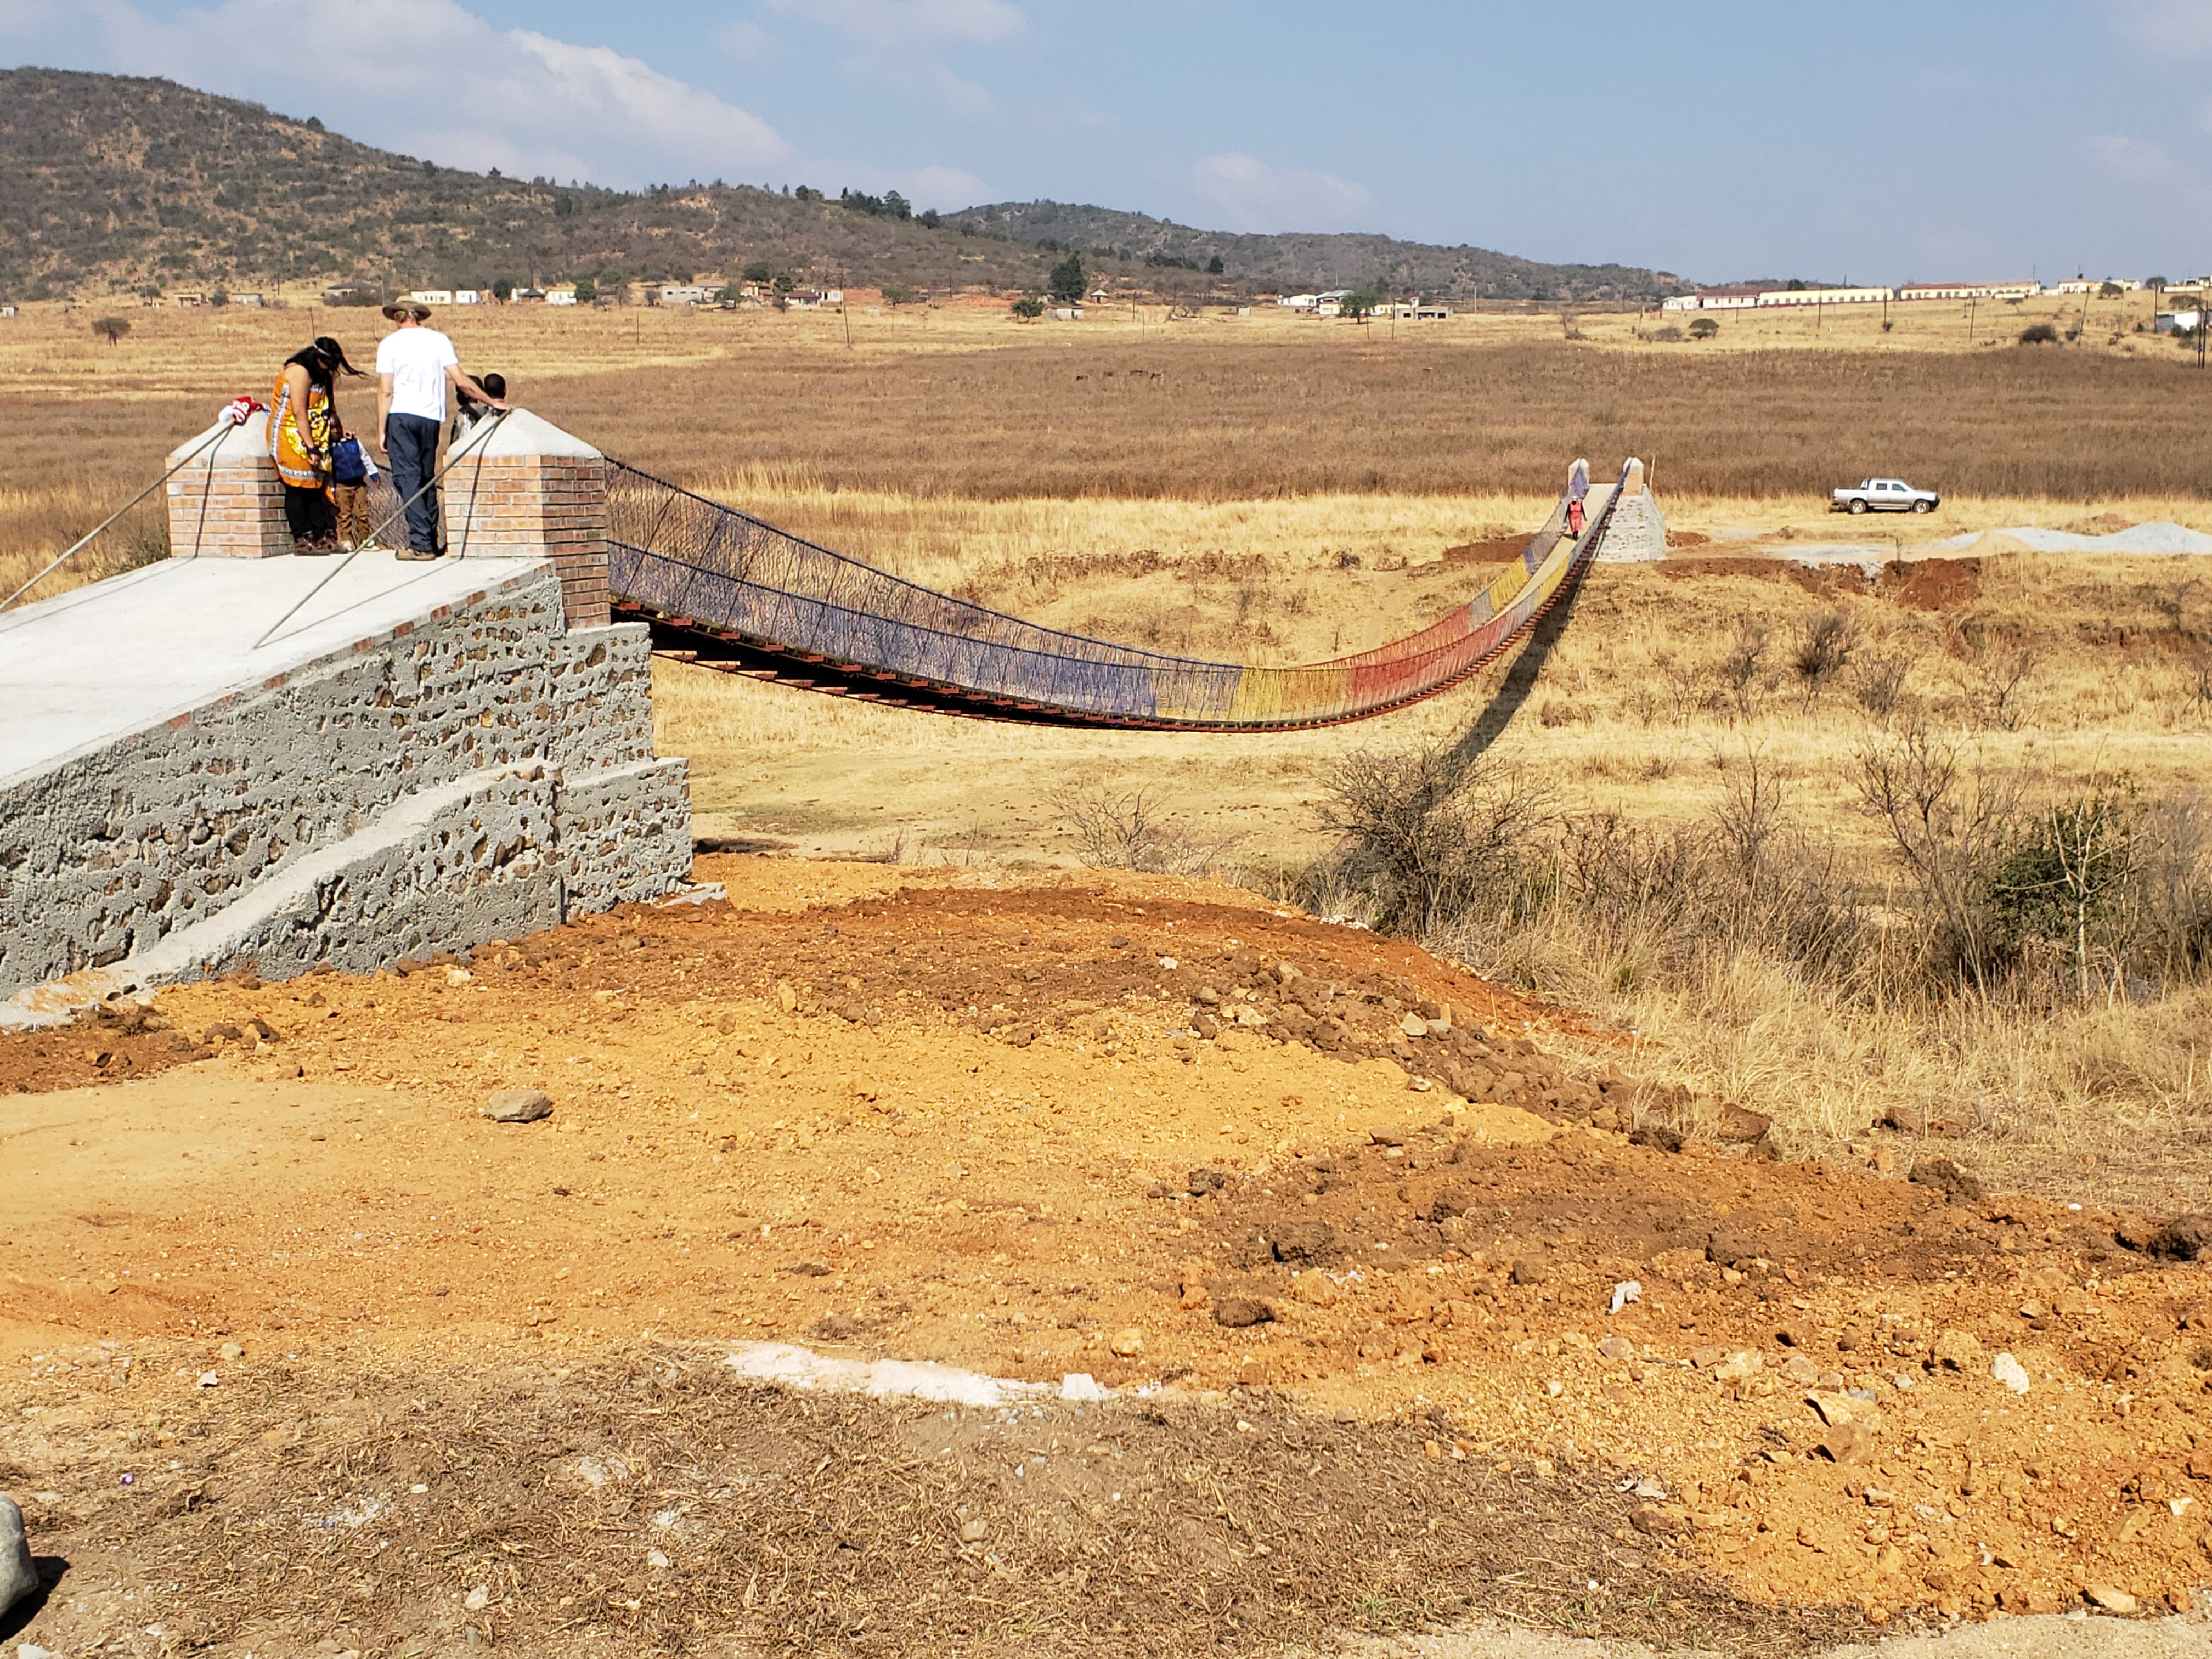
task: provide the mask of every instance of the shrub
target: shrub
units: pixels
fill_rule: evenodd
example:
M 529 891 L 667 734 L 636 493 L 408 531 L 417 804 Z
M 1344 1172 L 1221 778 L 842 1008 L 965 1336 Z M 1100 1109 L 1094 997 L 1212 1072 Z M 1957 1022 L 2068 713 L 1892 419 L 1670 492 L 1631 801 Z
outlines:
M 1655 342 L 1668 343 L 1679 343 L 1685 338 L 1684 331 L 1680 327 L 1670 325 L 1660 327 L 1649 337 Z
M 112 346 L 131 331 L 131 325 L 128 319 L 114 316 L 96 319 L 91 325 L 92 332 Z
M 1720 325 L 1717 319 L 1706 317 L 1698 317 L 1689 325 L 1688 331 L 1691 337 L 1698 340 L 1709 340 L 1716 337 L 1720 331 Z
M 917 291 L 910 287 L 893 284 L 887 284 L 881 289 L 882 297 L 886 304 L 895 308 L 900 306 L 911 303 L 917 298 Z
M 2019 343 L 2023 345 L 2036 345 L 2057 343 L 2059 337 L 2057 328 L 2051 324 L 2045 322 L 2033 325 L 2023 330 L 2019 337 Z
M 574 297 L 578 304 L 589 304 L 594 302 L 598 296 L 598 285 L 592 278 L 579 278 L 574 284 Z
M 1045 308 L 1042 301 L 1034 296 L 1024 296 L 1013 301 L 1009 309 L 1014 317 L 1024 319 L 1034 319 L 1042 316 Z
M 1460 763 L 1446 750 L 1431 749 L 1395 755 L 1362 750 L 1347 757 L 1324 781 L 1323 826 L 1340 838 L 1332 871 L 1337 884 L 1358 893 L 1380 927 L 1420 939 L 1477 909 L 1510 902 L 1514 888 L 1524 884 L 1535 849 L 1531 843 L 1556 817 L 1552 795 L 1524 774 L 1489 762 Z
M 1809 708 L 1829 683 L 1847 665 L 1859 642 L 1858 630 L 1851 619 L 1842 612 L 1830 611 L 1809 617 L 1803 623 L 1791 665 L 1803 685 L 1805 703 Z
M 1091 791 L 1063 790 L 1047 796 L 1060 822 L 1081 844 L 1083 862 L 1091 868 L 1119 869 L 1198 878 L 1233 873 L 1233 854 L 1243 837 L 1235 835 L 1207 841 L 1159 810 L 1157 800 L 1143 787 L 1120 793 L 1103 787 Z

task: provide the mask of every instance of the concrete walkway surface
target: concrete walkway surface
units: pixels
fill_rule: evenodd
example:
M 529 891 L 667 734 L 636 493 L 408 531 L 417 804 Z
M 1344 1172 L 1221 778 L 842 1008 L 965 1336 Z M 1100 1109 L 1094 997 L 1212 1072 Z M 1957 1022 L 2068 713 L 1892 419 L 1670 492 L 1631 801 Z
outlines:
M 342 556 L 169 560 L 0 614 L 0 782 L 204 705 L 230 691 L 249 690 L 538 570 L 546 560 L 509 558 L 405 562 L 381 551 L 356 556 L 339 571 Z M 255 645 L 260 635 L 327 577 L 330 582 L 265 645 Z

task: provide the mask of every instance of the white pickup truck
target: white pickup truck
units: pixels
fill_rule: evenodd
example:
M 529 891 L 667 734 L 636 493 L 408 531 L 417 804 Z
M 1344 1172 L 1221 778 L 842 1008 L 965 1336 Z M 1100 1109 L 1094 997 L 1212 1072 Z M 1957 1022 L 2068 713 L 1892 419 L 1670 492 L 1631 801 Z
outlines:
M 1874 511 L 1931 513 L 1940 505 L 1940 495 L 1934 491 L 1917 489 L 1896 478 L 1869 478 L 1854 487 L 1837 489 L 1832 494 L 1831 511 L 1847 511 L 1854 514 Z

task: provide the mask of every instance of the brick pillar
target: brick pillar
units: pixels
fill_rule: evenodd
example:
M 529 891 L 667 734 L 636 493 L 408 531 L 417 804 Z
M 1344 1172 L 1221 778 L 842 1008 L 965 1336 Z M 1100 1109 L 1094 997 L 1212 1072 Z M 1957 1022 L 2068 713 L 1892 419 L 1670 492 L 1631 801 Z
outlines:
M 236 427 L 223 421 L 170 454 L 167 465 L 173 465 L 211 437 L 216 440 L 169 478 L 166 486 L 170 550 L 172 557 L 263 557 L 291 553 L 293 545 L 284 514 L 282 482 L 268 453 L 267 416 L 258 412 Z
M 550 557 L 561 578 L 566 623 L 572 628 L 605 625 L 611 619 L 608 579 L 606 462 L 597 449 L 526 410 L 517 410 L 494 428 L 484 422 L 451 447 L 442 491 L 448 552 L 469 557 Z

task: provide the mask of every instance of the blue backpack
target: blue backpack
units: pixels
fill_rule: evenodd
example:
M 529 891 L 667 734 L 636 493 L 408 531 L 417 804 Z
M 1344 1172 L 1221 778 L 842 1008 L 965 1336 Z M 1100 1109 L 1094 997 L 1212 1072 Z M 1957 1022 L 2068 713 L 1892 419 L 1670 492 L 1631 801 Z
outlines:
M 338 440 L 331 450 L 331 474 L 333 482 L 340 484 L 355 485 L 364 483 L 368 477 L 368 463 L 358 438 L 349 435 Z

